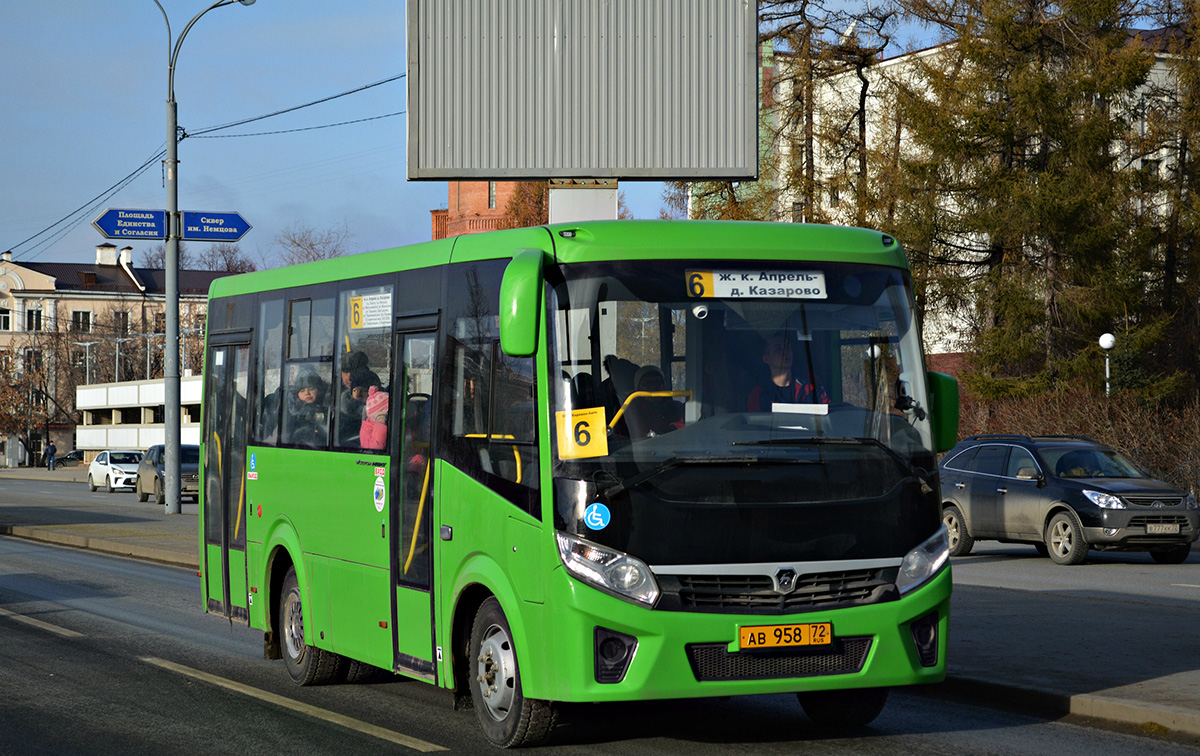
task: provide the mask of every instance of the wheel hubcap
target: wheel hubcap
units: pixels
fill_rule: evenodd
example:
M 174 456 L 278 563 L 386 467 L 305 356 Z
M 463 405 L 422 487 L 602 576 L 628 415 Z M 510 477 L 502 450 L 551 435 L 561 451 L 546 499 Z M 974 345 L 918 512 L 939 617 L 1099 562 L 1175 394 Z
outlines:
M 290 658 L 297 660 L 301 657 L 305 645 L 304 638 L 304 626 L 301 602 L 295 592 L 288 595 L 284 611 L 283 633 L 286 649 Z
M 957 546 L 960 536 L 958 519 L 951 515 L 946 515 L 943 520 L 948 532 L 949 545 L 951 549 Z
M 1052 530 L 1051 537 L 1051 547 L 1058 556 L 1064 557 L 1071 551 L 1073 533 L 1071 528 L 1068 523 L 1060 521 L 1055 524 Z
M 486 630 L 477 660 L 477 674 L 476 678 L 483 701 L 490 716 L 497 721 L 503 720 L 509 714 L 515 695 L 515 659 L 511 641 L 503 629 L 496 625 L 492 625 Z

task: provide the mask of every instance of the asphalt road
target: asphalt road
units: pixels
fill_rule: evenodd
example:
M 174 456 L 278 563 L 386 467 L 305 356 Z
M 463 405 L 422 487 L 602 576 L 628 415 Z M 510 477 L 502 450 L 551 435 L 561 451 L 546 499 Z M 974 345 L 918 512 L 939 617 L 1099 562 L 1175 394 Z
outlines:
M 339 753 L 409 752 L 432 746 L 459 753 L 490 752 L 469 712 L 453 712 L 449 693 L 393 677 L 376 684 L 298 688 L 290 683 L 280 663 L 261 659 L 262 634 L 201 613 L 198 580 L 192 571 L 0 537 L 0 689 L 5 692 L 0 711 L 0 753 Z M 803 715 L 793 696 L 761 696 L 730 699 L 568 707 L 557 741 L 538 752 L 552 754 L 959 754 L 1139 754 L 1197 754 L 1200 743 L 1164 739 L 1145 732 L 1101 729 L 1075 719 L 1054 721 L 1021 712 L 966 704 L 939 695 L 897 692 L 871 728 L 840 736 L 816 729 Z M 983 552 L 954 564 L 964 580 L 1032 580 L 1030 589 L 965 589 L 961 597 L 971 604 L 1020 590 L 1027 596 L 1050 580 L 1082 580 L 1040 558 L 1030 555 Z M 1108 562 L 1087 566 L 1121 584 L 1144 566 L 1132 555 L 1110 570 Z M 1154 601 L 1165 610 L 1191 606 L 1187 593 Z M 1103 644 L 1103 627 L 1080 641 Z M 1086 590 L 1103 593 L 1102 584 Z

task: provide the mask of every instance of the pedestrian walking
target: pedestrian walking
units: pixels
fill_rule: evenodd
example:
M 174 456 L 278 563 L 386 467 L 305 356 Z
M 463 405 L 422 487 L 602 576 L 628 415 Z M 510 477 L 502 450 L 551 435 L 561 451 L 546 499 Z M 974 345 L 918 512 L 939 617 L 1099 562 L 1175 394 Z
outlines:
M 47 466 L 48 470 L 52 471 L 55 470 L 56 464 L 56 445 L 51 441 L 46 448 Z

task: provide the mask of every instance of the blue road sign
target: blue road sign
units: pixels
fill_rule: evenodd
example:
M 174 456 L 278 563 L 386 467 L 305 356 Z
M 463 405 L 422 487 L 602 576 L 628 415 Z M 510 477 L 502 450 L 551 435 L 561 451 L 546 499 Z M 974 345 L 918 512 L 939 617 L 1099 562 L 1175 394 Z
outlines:
M 193 212 L 183 211 L 182 216 L 182 228 L 181 239 L 188 241 L 232 242 L 237 241 L 252 228 L 238 212 Z
M 167 214 L 165 210 L 123 209 L 107 209 L 91 223 L 104 237 L 111 239 L 132 239 L 163 240 L 167 238 Z

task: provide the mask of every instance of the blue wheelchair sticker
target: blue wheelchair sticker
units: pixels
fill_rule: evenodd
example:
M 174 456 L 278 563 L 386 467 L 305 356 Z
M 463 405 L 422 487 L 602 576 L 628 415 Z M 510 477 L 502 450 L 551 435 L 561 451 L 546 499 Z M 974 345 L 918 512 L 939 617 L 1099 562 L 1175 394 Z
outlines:
M 588 506 L 585 511 L 584 518 L 585 523 L 589 529 L 596 531 L 602 530 L 608 526 L 611 520 L 611 513 L 607 506 L 599 502 L 595 502 Z
M 256 453 L 251 453 L 249 461 L 249 468 L 252 472 L 256 470 Z

